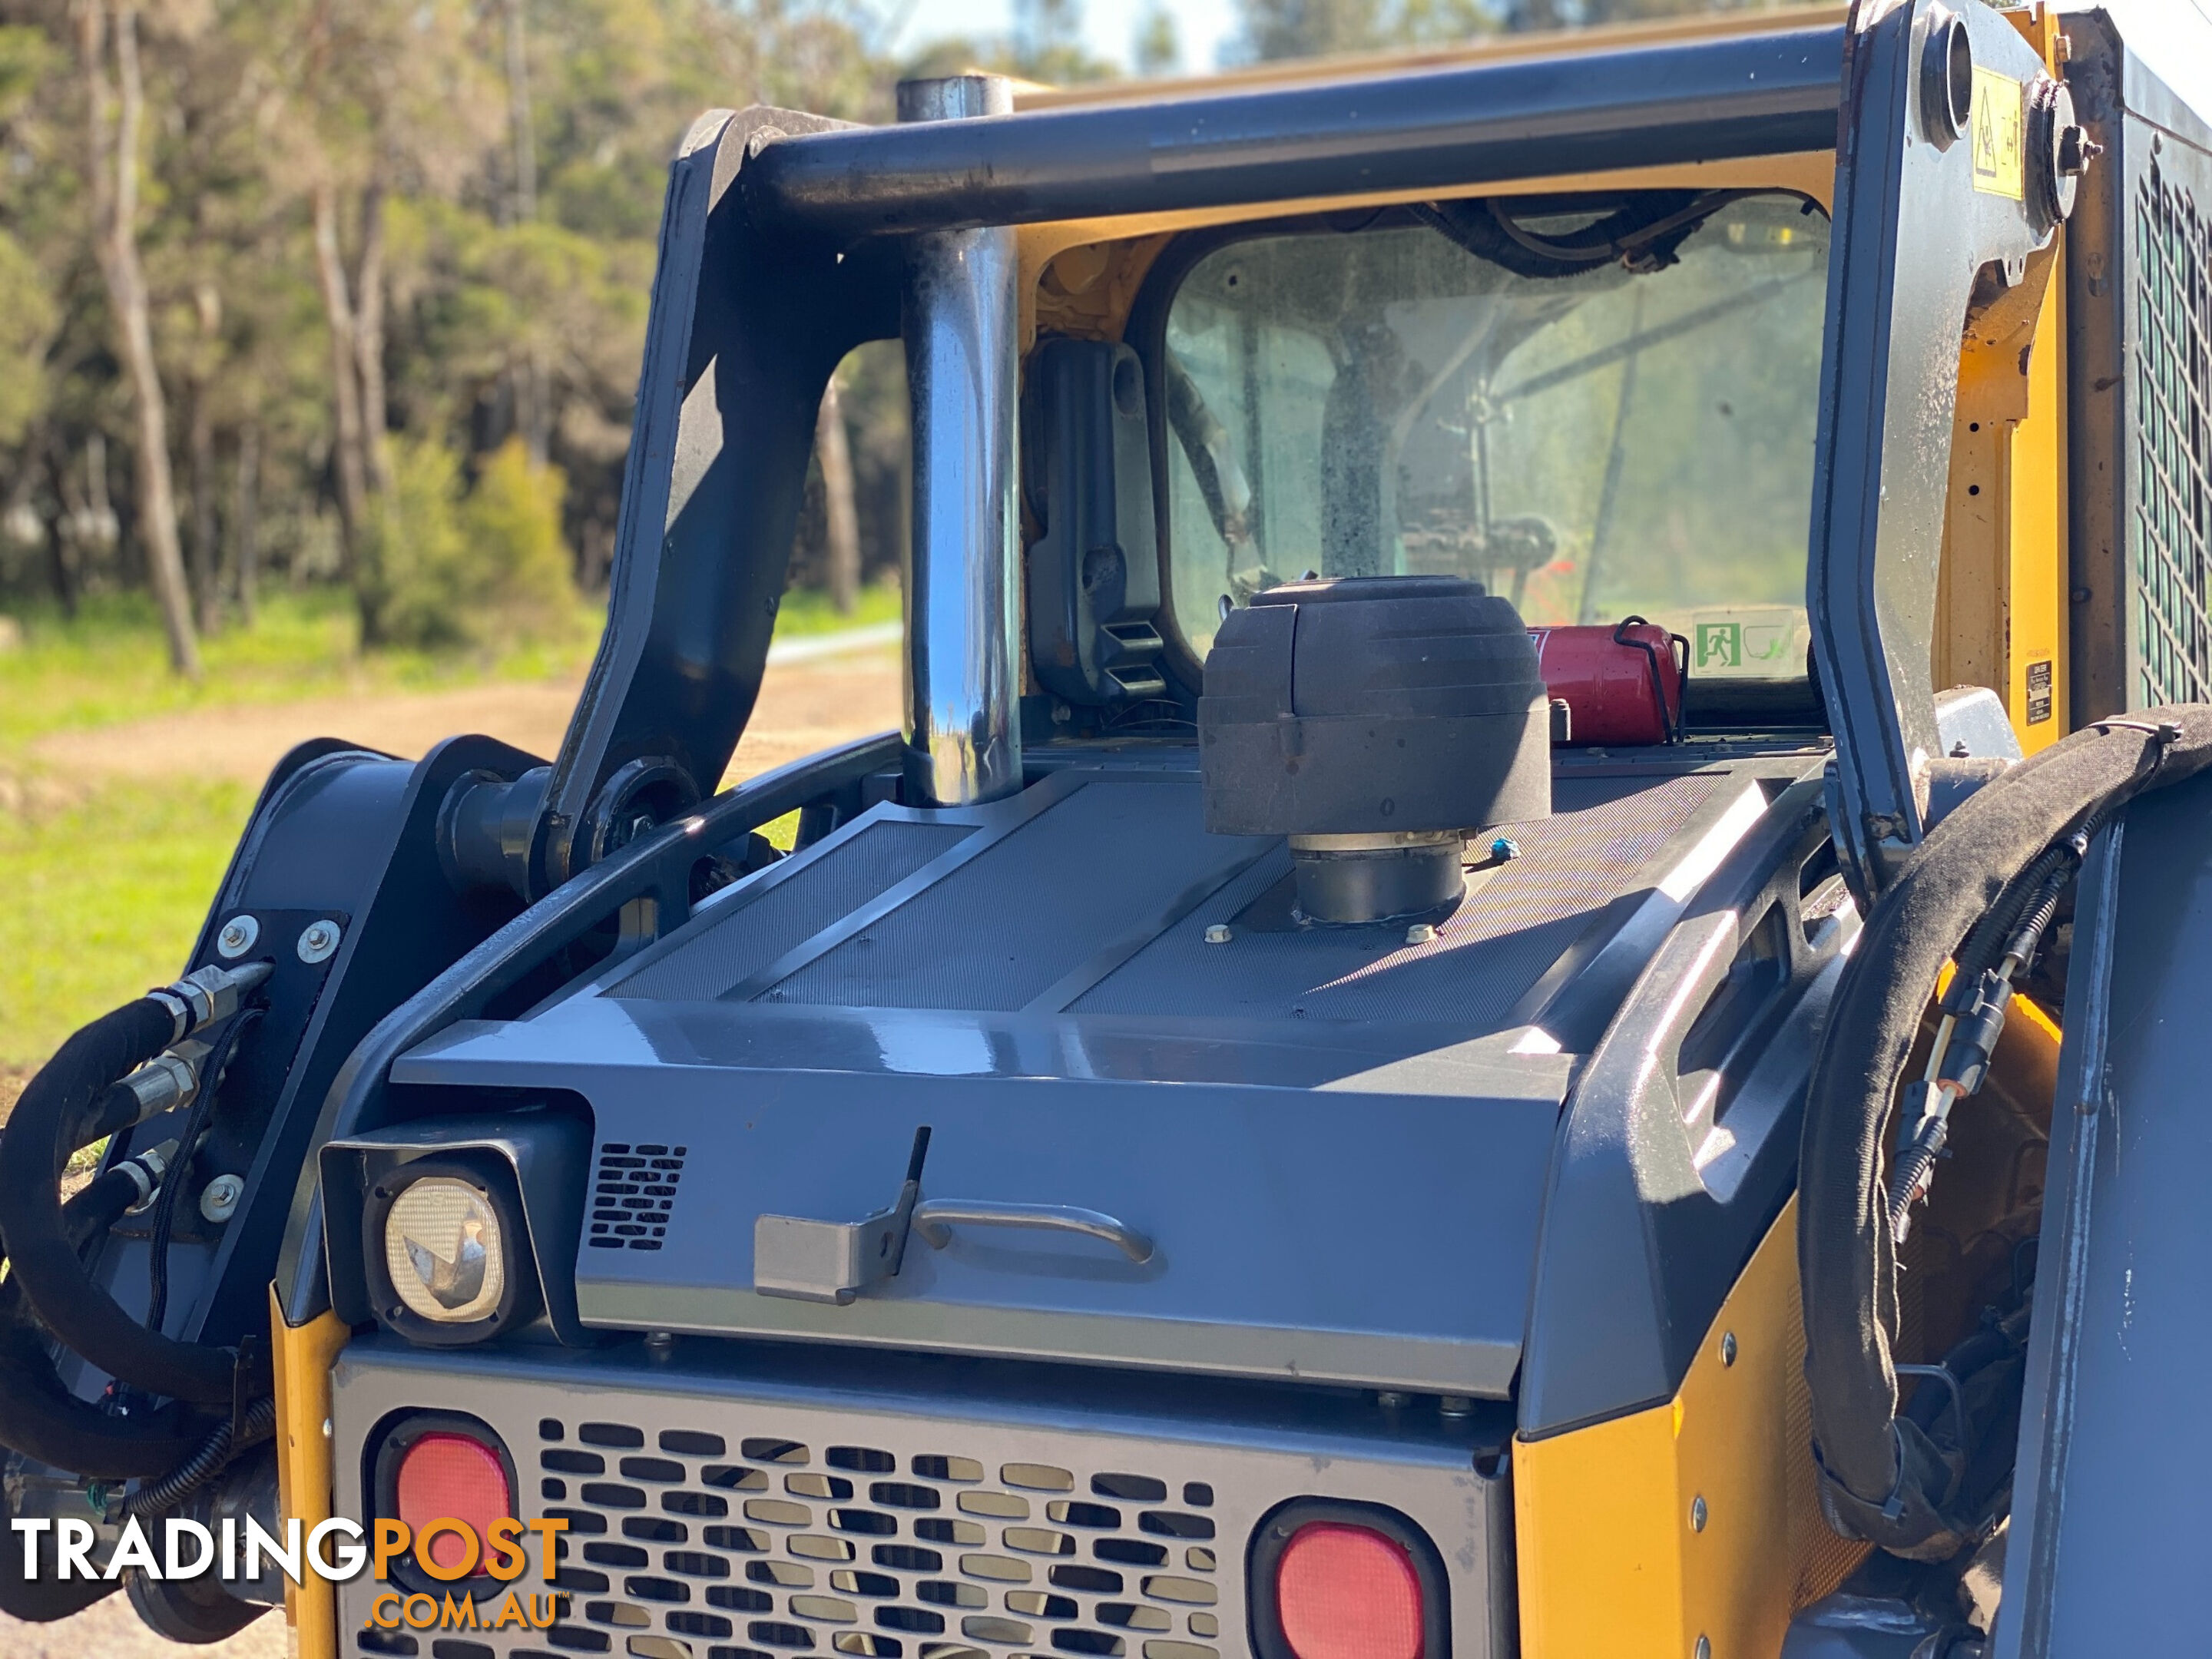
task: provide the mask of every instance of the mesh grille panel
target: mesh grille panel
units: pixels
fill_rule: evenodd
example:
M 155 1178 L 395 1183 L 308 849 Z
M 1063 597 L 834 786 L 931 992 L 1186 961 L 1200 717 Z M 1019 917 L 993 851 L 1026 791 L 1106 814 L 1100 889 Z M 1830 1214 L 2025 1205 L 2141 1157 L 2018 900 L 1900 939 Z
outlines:
M 2154 164 L 2142 179 L 2136 202 L 2135 312 L 2138 416 L 2135 461 L 2136 497 L 2129 522 L 2135 613 L 2130 626 L 2137 647 L 2139 701 L 2147 706 L 2212 696 L 2212 584 L 2208 584 L 2208 556 L 2212 556 L 2212 230 L 2190 193 L 2167 180 Z
M 674 950 L 651 957 L 607 991 L 615 997 L 680 1001 L 715 1000 L 826 927 L 884 893 L 973 832 L 969 827 L 890 819 L 872 823 L 754 899 L 733 902 L 733 908 L 711 926 L 684 935 Z
M 1213 1487 L 1172 1469 L 1091 1469 L 1035 1463 L 992 1463 L 950 1448 L 925 1451 L 882 1445 L 814 1445 L 769 1432 L 738 1441 L 690 1429 L 647 1433 L 632 1424 L 546 1420 L 537 1454 L 545 1514 L 568 1520 L 558 1582 L 567 1591 L 562 1620 L 539 1638 L 560 1650 L 743 1659 L 811 1651 L 914 1659 L 981 1659 L 1011 1650 L 1141 1659 L 1218 1659 L 1222 1555 L 1241 1561 L 1243 1540 L 1218 1539 Z

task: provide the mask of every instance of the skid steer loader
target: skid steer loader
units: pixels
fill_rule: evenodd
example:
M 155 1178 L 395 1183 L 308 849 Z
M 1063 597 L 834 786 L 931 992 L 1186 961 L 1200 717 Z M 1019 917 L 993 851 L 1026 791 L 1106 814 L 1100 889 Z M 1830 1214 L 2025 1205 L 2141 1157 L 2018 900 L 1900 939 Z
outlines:
M 1073 93 L 975 76 L 908 84 L 880 129 L 763 107 L 703 116 L 672 165 L 605 636 L 558 756 L 459 736 L 412 763 L 329 739 L 294 750 L 264 788 L 180 980 L 84 1028 L 27 1088 L 0 1146 L 0 1442 L 9 1449 L 0 1608 L 54 1620 L 117 1589 L 179 1641 L 218 1640 L 280 1601 L 301 1656 L 1239 1659 L 1961 1659 L 2201 1650 L 2191 1603 L 2207 1474 L 2204 995 L 2212 969 L 2212 112 L 2187 100 L 2212 33 L 2185 16 L 1865 0 L 1857 5 Z M 717 791 L 760 687 L 824 381 L 850 351 L 902 342 L 912 408 L 904 726 Z M 100 1175 L 64 1203 L 63 1164 L 104 1138 Z M 152 1545 L 211 1540 L 205 1571 Z

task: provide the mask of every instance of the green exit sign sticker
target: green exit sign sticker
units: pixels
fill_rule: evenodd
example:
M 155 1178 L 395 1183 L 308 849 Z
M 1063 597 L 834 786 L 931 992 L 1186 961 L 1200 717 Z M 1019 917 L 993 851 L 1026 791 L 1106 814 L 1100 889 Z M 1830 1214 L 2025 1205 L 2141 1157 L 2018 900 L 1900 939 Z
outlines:
M 1693 676 L 1774 679 L 1793 678 L 1805 673 L 1809 637 L 1804 611 L 1794 606 L 1771 605 L 1698 612 L 1690 624 L 1691 670 Z

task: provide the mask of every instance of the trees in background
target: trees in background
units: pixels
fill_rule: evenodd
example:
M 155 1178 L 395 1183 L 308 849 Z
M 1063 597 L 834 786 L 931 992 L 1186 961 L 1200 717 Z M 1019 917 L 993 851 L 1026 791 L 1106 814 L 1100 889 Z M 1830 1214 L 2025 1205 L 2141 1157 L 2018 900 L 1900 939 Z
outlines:
M 1490 0 L 1240 0 L 1245 52 L 1263 60 L 1371 51 L 1393 45 L 1423 44 L 1495 33 L 1506 25 L 1505 15 Z
M 167 410 L 149 316 L 150 300 L 139 252 L 139 152 L 146 102 L 138 41 L 138 10 L 133 0 L 122 0 L 111 15 L 105 0 L 76 0 L 87 140 L 84 155 L 92 244 L 106 292 L 114 348 L 124 368 L 135 431 L 137 495 L 149 581 L 161 611 L 173 669 L 189 678 L 198 678 L 202 666 L 179 546 L 168 442 Z
M 757 100 L 880 121 L 899 76 L 983 65 L 1062 82 L 1113 73 L 1082 45 L 1079 0 L 1013 0 L 1010 36 L 945 42 L 900 63 L 866 0 L 0 0 L 0 607 L 127 588 L 154 596 L 178 670 L 197 672 L 196 635 L 249 617 L 261 582 L 343 583 L 354 593 L 368 642 L 465 643 L 551 613 L 563 592 L 605 585 L 669 151 L 700 109 Z M 848 362 L 824 406 L 794 574 L 847 600 L 863 580 L 896 566 L 904 515 L 904 400 L 896 351 Z M 1693 9 L 1687 0 L 1241 0 L 1248 55 L 1273 58 Z M 1147 73 L 1170 70 L 1181 57 L 1171 8 L 1156 1 L 1142 13 L 1131 52 Z
M 445 599 L 509 621 L 560 608 L 531 600 L 605 583 L 669 152 L 698 110 L 758 99 L 881 119 L 896 74 L 872 16 L 836 0 L 0 0 L 0 610 L 48 600 L 70 609 L 86 592 L 143 591 L 155 599 L 176 665 L 197 672 L 196 635 L 247 616 L 262 580 L 344 584 L 356 597 L 365 640 L 434 645 L 477 635 L 476 622 L 433 617 Z M 884 459 L 867 437 L 880 387 L 850 387 L 840 429 L 866 520 Z M 868 538 L 849 509 L 835 515 L 841 548 Z
M 1250 59 L 1268 60 L 1372 51 L 1397 46 L 1438 44 L 1492 33 L 1559 29 L 1717 12 L 1774 10 L 1790 0 L 1237 0 L 1243 27 L 1239 50 Z
M 1174 74 L 1182 68 L 1182 50 L 1181 36 L 1173 15 L 1159 0 L 1151 0 L 1138 21 L 1132 47 L 1132 65 L 1140 76 L 1157 76 Z

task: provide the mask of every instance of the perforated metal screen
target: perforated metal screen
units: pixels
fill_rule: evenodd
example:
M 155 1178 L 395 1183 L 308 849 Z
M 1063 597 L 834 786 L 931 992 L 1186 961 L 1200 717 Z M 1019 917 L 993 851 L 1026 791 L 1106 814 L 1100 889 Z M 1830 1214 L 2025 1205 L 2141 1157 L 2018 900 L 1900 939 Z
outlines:
M 875 1659 L 981 1659 L 1008 1647 L 1118 1659 L 1218 1659 L 1223 1575 L 1214 1487 L 1157 1449 L 1141 1470 L 1087 1468 L 882 1444 L 817 1446 L 775 1431 L 738 1437 L 696 1429 L 544 1418 L 533 1455 L 544 1513 L 568 1522 L 561 1552 L 562 1616 L 546 1632 L 511 1650 L 514 1659 L 532 1659 L 539 1643 L 574 1654 L 626 1654 L 640 1659 L 767 1659 L 825 1651 Z M 362 1631 L 362 1654 L 412 1653 L 406 1635 Z M 1231 1566 L 1241 1558 L 1241 1535 L 1229 1540 Z
M 339 1513 L 371 1513 L 362 1478 L 388 1425 L 424 1407 L 466 1413 L 501 1438 L 514 1459 L 520 1514 L 566 1521 L 555 1581 L 544 1581 L 535 1547 L 520 1579 L 483 1584 L 487 1615 L 509 1589 L 556 1601 L 550 1626 L 450 1632 L 377 1627 L 368 1615 L 384 1584 L 366 1574 L 337 1589 L 344 1659 L 1243 1659 L 1249 1648 L 1246 1554 L 1254 1533 L 1285 1501 L 1302 1496 L 1388 1506 L 1425 1533 L 1449 1566 L 1452 1659 L 1504 1659 L 1510 1498 L 1473 1450 L 1510 1431 L 1510 1415 L 1480 1405 L 1455 1419 L 1428 1404 L 1388 1420 L 1352 1402 L 1273 1403 L 1217 1421 L 1203 1409 L 1230 1399 L 1221 1390 L 1061 1374 L 1018 1380 L 981 1368 L 958 1375 L 890 1357 L 836 1381 L 803 1357 L 765 1355 L 767 1374 L 681 1344 L 662 1360 L 608 1353 L 428 1353 L 357 1341 L 340 1365 L 332 1403 Z
M 819 1650 L 871 1656 L 922 1653 L 955 1659 L 981 1647 L 1031 1646 L 1078 1654 L 1213 1659 L 1219 1623 L 1217 1526 L 1211 1486 L 1158 1472 L 1101 1471 L 871 1445 L 812 1446 L 784 1435 L 753 1435 L 735 1444 L 712 1432 L 546 1420 L 538 1460 L 553 1514 L 569 1520 L 574 1563 L 562 1575 L 576 1587 L 564 1636 L 578 1652 L 657 1629 L 750 1653 Z
M 2139 178 L 2133 204 L 2135 263 L 2131 280 L 2137 408 L 2129 550 L 2134 589 L 2131 627 L 2137 683 L 2130 691 L 2144 706 L 2212 697 L 2212 221 L 2194 194 L 2154 161 Z

